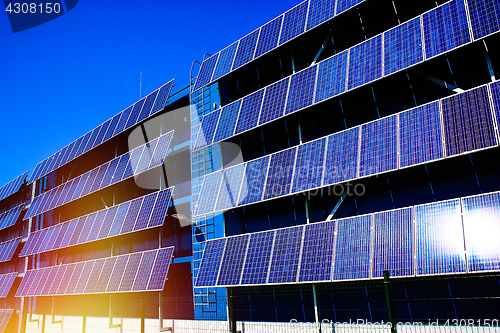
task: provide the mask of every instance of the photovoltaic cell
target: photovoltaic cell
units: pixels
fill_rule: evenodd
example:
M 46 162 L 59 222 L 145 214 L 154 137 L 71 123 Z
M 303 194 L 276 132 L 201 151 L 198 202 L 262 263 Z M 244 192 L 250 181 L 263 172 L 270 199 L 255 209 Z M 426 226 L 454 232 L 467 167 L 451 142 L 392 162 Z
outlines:
M 129 164 L 129 160 L 130 154 L 131 153 L 127 152 L 119 158 L 119 162 L 114 174 L 113 175 L 112 179 L 110 184 L 113 184 L 121 180 L 126 169 Z
M 273 242 L 275 234 L 275 230 L 270 231 L 250 234 L 250 238 L 241 281 L 241 285 L 252 285 L 265 284 L 267 280 L 271 251 L 273 246 Z
M 415 206 L 416 233 L 417 271 L 417 275 L 452 273 L 466 272 L 463 232 L 460 203 L 460 199 L 447 201 L 434 203 L 425 205 Z
M 150 163 L 156 147 L 158 140 L 159 139 L 155 139 L 150 142 L 148 142 L 145 146 L 139 161 L 138 162 L 134 169 L 134 174 L 138 174 L 147 170 Z
M 15 297 L 20 297 L 18 296 L 25 293 L 27 288 L 32 285 L 34 278 L 36 274 L 36 271 L 29 270 L 28 272 L 27 270 L 21 282 L 15 295 Z
M 286 115 L 298 110 L 306 107 L 313 104 L 313 98 L 316 75 L 317 65 L 314 65 L 291 76 L 291 78 L 286 107 Z
M 65 291 L 64 290 L 64 294 L 68 295 L 69 294 L 73 294 L 83 270 L 85 265 L 85 262 L 80 262 L 75 265 Z
M 111 119 L 110 119 L 103 123 L 97 136 L 93 144 L 93 146 L 92 148 L 97 146 L 102 143 L 104 136 L 111 122 Z
M 218 60 L 219 54 L 220 53 L 218 53 L 204 60 L 202 64 L 194 86 L 193 91 L 195 91 L 211 82 L 211 78 Z
M 122 114 L 113 134 L 113 136 L 115 136 L 123 131 L 124 128 L 127 122 L 131 112 L 133 108 L 133 105 L 129 106 L 129 107 L 122 111 Z
M 142 121 L 143 120 L 148 117 L 151 112 L 154 103 L 158 94 L 159 90 L 160 89 L 157 89 L 146 97 L 146 100 L 142 108 L 137 120 L 137 123 Z
M 130 201 L 119 205 L 117 210 L 116 215 L 109 231 L 108 237 L 110 237 L 118 235 L 123 226 L 125 219 L 127 213 L 131 203 Z
M 193 149 L 197 150 L 212 144 L 217 125 L 220 115 L 220 109 L 218 109 L 204 116 L 202 120 L 195 144 L 194 145 Z
M 216 286 L 219 271 L 227 239 L 223 238 L 221 239 L 212 240 L 206 242 L 202 260 L 201 264 L 196 281 L 195 286 L 198 287 L 205 287 Z
M 473 90 L 460 94 L 455 95 L 442 100 L 443 117 L 446 148 L 446 155 L 451 156 L 497 145 L 494 129 L 494 124 L 488 94 L 487 87 L 483 86 Z
M 149 251 L 144 253 L 143 254 L 142 259 L 139 267 L 138 272 L 152 272 L 153 265 L 158 251 Z M 147 289 L 148 282 L 150 275 L 148 274 L 137 274 L 132 289 L 134 291 L 139 291 Z
M 367 176 L 384 172 L 397 169 L 397 115 L 393 115 L 364 125 L 362 125 L 361 138 L 360 168 L 359 173 L 360 177 Z
M 420 17 L 418 17 L 389 30 L 384 33 L 384 74 L 387 75 L 409 67 L 424 60 L 422 38 L 420 21 Z
M 500 81 L 496 81 L 496 82 L 490 84 L 489 87 L 490 88 L 492 97 L 496 120 L 497 126 L 500 124 Z
M 84 265 L 77 283 L 75 288 L 73 291 L 74 294 L 82 294 L 85 292 L 85 288 L 88 281 L 94 265 L 96 261 L 87 261 Z
M 203 183 L 198 201 L 196 205 L 196 215 L 200 215 L 209 213 L 214 211 L 215 205 L 222 179 L 222 169 L 213 173 L 209 174 L 204 177 Z
M 138 269 L 143 253 L 134 253 L 130 255 L 130 256 L 121 281 L 120 286 L 118 290 L 121 292 L 126 291 L 131 291 Z
M 144 146 L 142 146 L 137 148 L 132 151 L 129 158 L 129 162 L 125 168 L 124 174 L 122 175 L 122 179 L 125 179 L 133 176 L 134 174 L 134 169 L 138 164 L 141 156 L 144 149 Z
M 132 231 L 136 221 L 137 217 L 138 214 L 143 201 L 143 198 L 138 198 L 133 200 L 128 211 L 124 221 L 123 226 L 120 231 L 120 235 L 121 234 L 127 233 Z
M 348 49 L 327 59 L 319 63 L 315 100 L 316 103 L 326 99 L 340 94 L 346 91 L 346 87 L 347 71 Z
M 64 294 L 66 289 L 68 285 L 74 270 L 76 266 L 76 264 L 69 264 L 66 269 L 56 292 L 57 296 L 58 295 Z
M 71 200 L 74 200 L 80 197 L 87 180 L 90 175 L 90 171 L 86 173 L 79 177 L 80 181 L 79 180 L 78 185 L 74 192 L 72 197 Z
M 90 231 L 88 236 L 86 242 L 94 241 L 98 238 L 99 232 L 103 222 L 106 215 L 106 210 L 102 210 L 98 212 L 97 213 L 97 214 L 92 227 L 91 231 Z
M 78 219 L 75 219 L 70 222 L 69 223 L 68 228 L 65 234 L 61 243 L 61 247 L 67 247 L 71 239 L 73 233 L 78 222 Z M 38 248 L 37 246 L 34 247 Z
M 289 149 L 275 153 L 276 154 L 271 155 L 271 160 L 269 165 L 268 174 L 266 178 L 266 184 L 264 196 L 264 200 L 289 194 L 291 190 L 294 168 L 297 146 Z
M 163 164 L 172 139 L 173 137 L 174 131 L 171 131 L 163 135 L 158 139 L 158 143 L 156 147 L 150 163 L 148 167 L 148 169 L 150 169 L 156 166 Z
M 411 207 L 374 214 L 374 233 L 373 278 L 383 277 L 383 271 L 388 269 L 391 277 L 406 276 L 410 276 L 414 275 L 414 267 L 413 263 L 414 249 L 413 209 Z
M 84 216 L 79 218 L 74 230 L 71 238 L 68 245 L 69 246 L 77 244 L 79 237 L 82 231 L 86 221 L 87 217 L 88 216 Z
M 109 165 L 103 177 L 100 187 L 103 188 L 109 185 L 116 170 L 118 166 L 120 159 L 121 158 L 116 158 L 109 162 Z
M 147 227 L 156 199 L 158 195 L 158 192 L 156 192 L 148 195 L 144 198 L 142 206 L 134 227 L 134 231 L 143 229 Z
M 228 238 L 226 247 L 222 261 L 217 285 L 222 286 L 239 285 L 243 267 L 246 252 L 248 244 L 249 235 L 242 235 Z
M 118 291 L 119 286 L 126 267 L 129 256 L 119 256 L 116 260 L 116 262 L 112 273 L 108 284 L 106 290 L 106 292 L 114 292 Z
M 261 201 L 263 193 L 264 185 L 265 180 L 268 168 L 269 160 L 269 156 L 265 156 L 263 157 L 246 163 L 245 171 L 243 177 L 243 182 L 238 201 L 239 205 L 243 205 Z
M 150 116 L 164 109 L 165 106 L 168 100 L 169 95 L 174 83 L 174 79 L 172 79 L 161 87 L 160 88 L 153 107 L 149 116 Z
M 232 70 L 234 70 L 252 60 L 256 46 L 259 34 L 259 30 L 255 30 L 241 39 L 240 40 L 235 58 L 233 65 Z
M 102 225 L 97 238 L 98 239 L 106 238 L 107 237 L 112 224 L 116 214 L 118 207 L 119 206 L 114 206 L 108 209 L 107 210 L 106 217 L 105 217 Z
M 226 74 L 230 72 L 231 68 L 235 55 L 238 45 L 238 41 L 225 48 L 224 50 L 220 51 L 218 61 L 212 77 L 212 81 L 214 81 Z
M 359 127 L 355 127 L 329 136 L 328 141 L 323 184 L 324 186 L 339 183 L 356 178 L 357 161 L 359 145 Z
M 428 12 L 423 15 L 424 34 L 426 58 L 430 58 L 455 48 L 471 41 L 470 37 L 464 0 L 453 0 Z
M 60 246 L 68 228 L 69 224 L 69 223 L 70 222 L 61 224 L 61 230 L 58 235 L 55 241 L 53 248 L 54 249 L 60 248 Z
M 85 243 L 90 233 L 96 217 L 97 216 L 97 212 L 96 212 L 87 216 L 87 218 L 77 241 L 78 244 Z
M 467 259 L 469 272 L 500 270 L 500 244 L 497 236 L 500 231 L 500 192 L 485 194 L 471 197 L 462 198 L 462 208 L 465 243 L 467 253 Z
M 96 260 L 93 266 L 92 271 L 86 284 L 84 293 L 92 293 L 94 292 L 96 287 L 99 280 L 100 275 L 106 260 L 107 259 L 99 259 L 97 260 Z
M 257 126 L 258 121 L 262 103 L 264 93 L 265 89 L 261 89 L 243 98 L 242 106 L 241 107 L 237 124 L 236 129 L 234 134 L 237 134 L 253 128 Z
M 92 170 L 91 170 L 84 187 L 79 197 L 87 195 L 89 193 L 90 193 L 91 188 L 96 176 L 97 176 L 99 169 L 100 168 L 96 168 Z
M 322 183 L 323 168 L 325 156 L 325 152 L 326 138 L 322 138 L 299 146 L 298 149 L 296 162 L 293 179 L 293 186 L 292 193 L 303 191 L 317 187 L 321 187 Z
M 137 122 L 137 119 L 141 111 L 146 99 L 146 97 L 143 98 L 135 103 L 125 127 L 125 129 L 129 128 Z
M 258 124 L 261 125 L 283 116 L 284 112 L 288 88 L 289 83 L 289 79 L 288 77 L 267 87 L 264 98 Z
M 369 278 L 370 256 L 370 237 L 371 215 L 364 215 L 355 217 L 337 220 L 337 240 L 335 252 L 333 280 L 340 280 L 363 279 Z
M 106 258 L 106 260 L 100 275 L 99 280 L 95 289 L 96 294 L 97 293 L 101 293 L 106 291 L 106 288 L 108 284 L 115 264 L 117 259 L 117 257 L 109 257 L 111 258 Z
M 349 90 L 375 80 L 382 77 L 382 36 L 378 35 L 351 48 L 349 52 L 349 63 L 348 86 Z
M 89 193 L 94 192 L 100 188 L 100 185 L 108 167 L 109 166 L 109 162 L 100 166 L 99 169 L 98 173 L 96 175 L 93 183 Z
M 400 163 L 401 167 L 406 167 L 439 159 L 444 157 L 439 106 L 439 101 L 431 103 L 400 113 L 399 117 L 400 135 Z
M 255 53 L 255 58 L 256 58 L 269 51 L 277 47 L 279 35 L 283 19 L 283 15 L 274 19 L 261 27 L 257 47 Z
M 149 281 L 147 288 L 147 290 L 161 290 L 163 289 L 168 272 L 171 263 L 174 250 L 174 246 L 166 248 L 162 248 L 158 251 Z
M 173 189 L 169 188 L 171 189 L 166 189 L 159 192 L 150 218 L 147 227 L 150 228 L 158 226 L 163 225 L 169 206 L 172 194 Z
M 61 283 L 62 277 L 63 277 L 68 266 L 69 265 L 65 265 L 63 266 L 59 266 L 52 284 L 49 291 L 48 292 L 49 295 L 56 295 L 59 287 Z
M 299 280 L 300 282 L 325 281 L 330 281 L 331 277 L 334 241 L 335 236 L 334 232 L 335 227 L 333 220 L 328 222 L 314 223 L 305 226 L 305 231 L 303 249 L 301 258 Z
M 336 11 L 336 15 L 338 15 L 343 12 L 353 7 L 366 0 L 338 0 L 337 2 Z
M 245 164 L 241 164 L 224 170 L 221 187 L 220 188 L 216 205 L 215 211 L 218 211 L 238 206 L 238 197 L 242 183 Z
M 93 130 L 91 134 L 88 142 L 83 152 L 84 153 L 88 151 L 92 148 L 96 138 L 102 126 L 102 125 Z
M 222 107 L 222 109 L 218 127 L 217 128 L 213 141 L 213 142 L 217 142 L 229 137 L 233 135 L 241 104 L 241 99 Z
M 109 126 L 103 138 L 103 143 L 112 137 L 118 123 L 122 114 L 123 113 L 119 113 L 112 118 Z
M 471 21 L 474 39 L 477 40 L 500 30 L 500 3 L 496 0 L 467 0 Z
M 288 228 L 276 230 L 276 237 L 273 249 L 271 266 L 270 267 L 268 282 L 272 284 L 277 283 L 285 283 L 296 282 L 303 237 L 304 226 L 299 226 Z
M 309 7 L 307 23 L 307 31 L 335 16 L 335 4 L 338 0 L 309 0 Z

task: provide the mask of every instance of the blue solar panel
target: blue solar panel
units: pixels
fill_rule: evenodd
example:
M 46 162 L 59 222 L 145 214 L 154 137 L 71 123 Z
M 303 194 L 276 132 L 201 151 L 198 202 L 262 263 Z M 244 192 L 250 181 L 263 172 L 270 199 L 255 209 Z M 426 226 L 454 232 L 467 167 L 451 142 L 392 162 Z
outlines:
M 147 227 L 150 228 L 158 226 L 163 225 L 168 209 L 172 194 L 173 189 L 169 188 L 161 191 L 159 193 L 156 201 Z
M 292 74 L 289 90 L 286 108 L 286 114 L 290 114 L 290 113 L 308 106 L 313 104 L 313 98 L 315 82 L 316 75 L 317 65 L 314 65 L 293 75 Z
M 241 104 L 241 99 L 227 105 L 222 108 L 221 114 L 218 126 L 214 137 L 213 142 L 217 142 L 229 137 L 233 135 Z
M 220 188 L 216 205 L 215 211 L 218 211 L 238 206 L 238 197 L 242 183 L 245 166 L 245 164 L 241 164 L 224 170 L 224 172 L 222 180 L 222 184 Z
M 118 290 L 121 292 L 126 291 L 131 291 L 138 269 L 143 253 L 134 253 L 130 255 L 130 256 L 121 281 L 120 286 Z
M 265 94 L 259 119 L 259 125 L 261 125 L 283 116 L 287 94 L 289 82 L 289 78 L 288 77 L 267 87 L 266 88 Z
M 131 112 L 133 108 L 133 104 L 126 109 L 121 112 L 121 116 L 119 121 L 117 125 L 113 134 L 113 136 L 115 136 L 123 131 L 124 128 L 127 122 Z
M 241 285 L 251 285 L 266 284 L 268 274 L 271 251 L 273 247 L 273 243 L 275 234 L 275 230 L 251 234 L 250 237 L 248 248 L 241 280 Z
M 338 15 L 343 12 L 351 8 L 364 1 L 366 0 L 338 0 L 337 2 L 336 11 L 336 15 Z
M 321 186 L 322 182 L 322 177 L 324 168 L 325 152 L 326 138 L 322 138 L 299 146 L 298 149 L 293 181 L 293 186 L 292 193 L 303 191 Z
M 347 67 L 348 51 L 343 51 L 343 52 L 333 56 L 319 63 L 318 76 L 316 88 L 315 102 L 318 102 L 345 92 L 346 88 Z
M 89 192 L 90 193 L 97 191 L 100 187 L 100 185 L 110 163 L 108 162 L 99 167 L 99 170 L 95 177 L 95 179 Z
M 137 198 L 132 201 L 131 204 L 124 221 L 123 226 L 120 231 L 120 235 L 121 234 L 127 233 L 132 231 L 136 221 L 137 217 L 138 214 L 143 201 L 143 198 Z
M 74 290 L 73 291 L 74 294 L 83 294 L 85 291 L 85 287 L 89 279 L 92 272 L 93 267 L 95 263 L 95 261 L 86 261 L 81 273 L 76 286 Z
M 309 224 L 305 226 L 306 230 L 305 229 L 304 241 L 300 265 L 300 269 L 299 282 L 309 282 L 330 281 L 331 277 L 334 241 L 335 236 L 334 232 L 335 226 L 333 221 L 325 222 Z
M 129 255 L 125 255 L 123 256 L 119 256 L 116 261 L 115 264 L 113 271 L 109 280 L 109 282 L 106 288 L 106 292 L 115 292 L 118 290 L 126 266 L 129 258 Z
M 158 89 L 147 96 L 146 95 L 146 100 L 143 106 L 136 122 L 140 122 L 146 118 L 148 117 L 151 112 L 154 103 L 158 94 L 159 90 L 160 89 Z
M 257 126 L 258 121 L 262 103 L 264 93 L 264 89 L 255 92 L 248 96 L 244 97 L 240 111 L 236 128 L 234 135 L 240 133 L 255 127 Z
M 121 113 L 116 114 L 111 120 L 110 124 L 103 138 L 103 142 L 107 141 L 109 139 L 112 137 L 117 125 L 118 125 L 121 115 Z
M 238 42 L 236 42 L 219 52 L 219 58 L 215 69 L 213 74 L 212 81 L 214 81 L 226 74 L 230 72 L 233 62 L 238 45 Z
M 174 131 L 172 131 L 165 134 L 160 137 L 149 166 L 148 165 L 148 169 L 150 169 L 156 166 L 163 164 L 172 139 L 173 137 Z
M 214 135 L 216 130 L 220 115 L 220 109 L 218 109 L 208 114 L 203 117 L 193 149 L 197 150 L 198 149 L 205 147 L 212 144 Z
M 109 257 L 111 258 L 107 258 L 103 267 L 100 275 L 99 280 L 95 289 L 96 294 L 97 293 L 101 293 L 106 291 L 106 288 L 108 284 L 115 264 L 117 260 L 117 257 Z
M 120 181 L 122 178 L 124 173 L 125 173 L 127 166 L 130 168 L 129 161 L 130 153 L 128 152 L 119 157 L 119 162 L 117 167 L 112 177 L 110 184 L 113 184 Z
M 139 266 L 138 271 L 148 273 L 152 272 L 152 270 L 155 260 L 157 253 L 156 249 L 152 251 L 144 252 L 142 258 L 141 262 Z M 147 289 L 148 282 L 151 274 L 137 274 L 137 275 L 133 284 L 132 291 L 143 291 Z
M 144 197 L 143 203 L 141 207 L 141 209 L 133 229 L 134 231 L 146 228 L 148 225 L 149 220 L 152 213 L 153 207 L 159 192 L 155 192 Z
M 307 30 L 308 30 L 326 21 L 335 16 L 335 4 L 337 0 L 309 0 L 309 7 L 307 23 Z
M 74 270 L 76 266 L 76 264 L 69 264 L 67 266 L 58 288 L 56 292 L 57 296 L 58 295 L 64 294 L 66 290 Z
M 259 34 L 259 30 L 255 30 L 246 36 L 240 39 L 237 51 L 233 65 L 232 70 L 234 70 L 252 60 L 256 46 L 257 41 Z
M 108 237 L 110 237 L 118 235 L 123 226 L 125 219 L 127 213 L 131 203 L 131 201 L 120 204 L 119 206 L 109 232 Z
M 217 283 L 218 286 L 224 286 L 239 285 L 243 267 L 246 252 L 248 244 L 249 235 L 242 235 L 228 238 L 223 258 Z
M 397 115 L 393 115 L 364 125 L 362 126 L 361 135 L 361 142 L 360 165 L 359 176 L 361 177 L 380 173 L 397 169 Z
M 72 183 L 69 188 L 67 192 L 66 196 L 63 202 L 59 204 L 58 205 L 64 204 L 71 201 L 73 196 L 75 192 L 78 187 L 79 183 L 81 179 L 82 178 L 78 177 L 71 181 Z
M 93 214 L 88 215 L 84 225 L 82 229 L 78 239 L 77 242 L 79 244 L 86 242 L 88 237 L 90 233 L 94 222 L 97 215 L 97 212 L 91 213 Z
M 77 244 L 79 237 L 85 225 L 86 219 L 89 217 L 85 216 L 79 218 L 74 230 L 71 238 L 68 245 L 71 246 Z
M 104 123 L 103 123 L 97 136 L 93 144 L 93 147 L 95 147 L 103 142 L 103 139 L 106 132 L 111 122 L 111 119 L 109 119 L 109 120 Z
M 116 214 L 118 207 L 119 206 L 115 206 L 108 209 L 107 210 L 106 216 L 100 229 L 97 239 L 102 239 L 107 237 L 112 224 Z
M 70 222 L 69 223 L 68 227 L 62 241 L 60 246 L 61 248 L 66 247 L 67 247 L 70 241 L 75 230 L 76 226 L 78 222 L 78 217 Z M 35 246 L 36 248 L 38 247 L 36 246 Z
M 297 147 L 294 147 L 271 155 L 271 161 L 269 166 L 264 196 L 264 200 L 289 194 L 291 189 L 291 183 L 293 175 Z
M 122 179 L 126 179 L 133 176 L 135 167 L 138 165 L 140 158 L 144 149 L 144 146 L 141 146 L 135 149 L 130 153 L 129 162 L 125 168 L 125 170 L 122 176 Z
M 221 239 L 212 240 L 206 242 L 201 263 L 200 269 L 199 269 L 195 285 L 197 287 L 205 287 L 216 286 L 218 275 L 227 239 L 223 238 Z
M 150 142 L 146 143 L 140 159 L 134 169 L 134 174 L 136 175 L 143 172 L 147 170 L 153 156 L 154 152 L 155 149 L 159 139 L 155 139 Z
M 455 48 L 466 43 L 470 42 L 470 36 L 465 7 L 464 0 L 453 0 L 428 12 L 423 15 L 423 20 L 424 34 L 426 58 L 430 58 Z
M 420 21 L 420 17 L 418 17 L 385 32 L 384 35 L 384 74 L 387 75 L 409 67 L 424 60 L 422 38 Z
M 219 53 L 218 53 L 204 60 L 199 71 L 193 90 L 194 91 L 195 91 L 211 82 L 212 75 L 216 66 L 219 55 Z
M 84 187 L 80 195 L 80 197 L 87 195 L 90 191 L 92 187 L 93 182 L 94 182 L 97 175 L 99 171 L 99 168 L 94 168 L 96 169 L 91 170 L 88 177 Z
M 196 205 L 196 215 L 200 215 L 209 213 L 214 211 L 216 201 L 221 183 L 222 177 L 222 169 L 213 173 L 209 174 L 204 177 L 203 183 L 198 201 Z
M 98 281 L 106 259 L 102 258 L 104 259 L 100 259 L 96 260 L 93 266 L 92 271 L 85 287 L 84 293 L 94 293 L 94 291 L 97 285 Z
M 324 186 L 339 183 L 356 178 L 358 152 L 359 150 L 359 127 L 355 127 L 329 136 L 328 141 L 323 184 Z
M 442 107 L 446 148 L 446 155 L 451 156 L 497 145 L 491 108 L 489 101 L 487 86 L 484 86 L 464 93 L 452 96 L 442 100 Z
M 155 101 L 155 103 L 151 111 L 150 116 L 164 109 L 165 106 L 168 100 L 169 95 L 174 83 L 174 79 L 172 79 L 172 80 L 168 82 L 161 87 L 160 87 L 158 95 Z
M 80 179 L 74 193 L 73 194 L 71 200 L 74 200 L 80 197 L 85 185 L 88 178 L 90 174 L 90 171 L 78 177 Z
M 147 288 L 147 290 L 162 290 L 164 286 L 170 265 L 172 261 L 172 257 L 174 250 L 174 246 L 158 250 L 154 266 L 153 266 L 151 274 Z
M 86 241 L 87 242 L 93 241 L 97 239 L 99 234 L 100 229 L 102 225 L 107 212 L 107 210 L 102 210 L 98 212 L 97 213 L 97 214 L 92 227 L 91 231 L 90 231 Z
M 126 129 L 130 127 L 136 123 L 138 118 L 146 99 L 146 97 L 143 98 L 135 103 L 128 120 L 126 125 L 125 128 Z
M 88 142 L 84 149 L 84 153 L 88 151 L 92 148 L 96 138 L 102 126 L 102 125 L 93 130 L 91 134 Z
M 276 235 L 272 255 L 272 260 L 269 273 L 268 283 L 272 284 L 277 283 L 293 283 L 297 281 L 297 276 L 300 258 L 300 254 L 303 238 L 304 226 L 298 226 L 289 228 L 281 229 L 276 230 Z
M 277 47 L 279 35 L 283 19 L 283 15 L 274 19 L 261 27 L 261 29 L 255 54 L 255 58 L 256 58 L 273 49 Z
M 400 134 L 400 163 L 401 167 L 407 167 L 413 165 L 424 163 L 434 160 L 444 158 L 441 124 L 439 108 L 439 103 L 438 101 L 403 112 L 399 114 Z
M 500 30 L 500 3 L 496 0 L 467 0 L 471 21 L 474 39 L 476 40 L 484 37 Z
M 337 220 L 337 239 L 335 252 L 334 265 L 333 280 L 365 279 L 369 278 L 370 260 L 370 241 L 371 215 L 365 215 L 349 218 Z
M 489 87 L 490 88 L 493 102 L 494 112 L 496 119 L 497 126 L 499 123 L 500 125 L 500 81 L 496 81 L 496 82 L 490 84 Z
M 109 165 L 103 177 L 102 181 L 100 185 L 100 188 L 103 188 L 109 185 L 116 170 L 118 166 L 120 159 L 121 158 L 116 158 L 109 162 Z
M 498 237 L 500 230 L 500 193 L 496 193 L 484 194 L 472 197 L 462 198 L 462 206 L 465 244 L 467 252 L 468 271 L 472 272 L 496 270 L 500 270 L 500 242 L 498 242 Z
M 460 199 L 453 200 L 423 205 L 415 206 L 416 233 L 417 275 L 436 274 L 466 272 L 463 231 L 460 203 Z
M 411 207 L 374 214 L 374 243 L 373 266 L 373 278 L 383 277 L 383 271 L 388 269 L 391 277 L 406 276 L 414 275 L 414 247 L 413 210 Z
M 67 146 L 60 150 L 59 152 L 56 159 L 55 158 L 55 162 L 53 166 L 53 170 L 57 169 L 61 163 L 62 160 L 65 154 L 66 154 Z
M 243 177 L 243 181 L 238 201 L 239 205 L 243 205 L 261 201 L 269 162 L 269 156 L 265 156 L 263 157 L 246 163 L 245 172 Z
M 73 294 L 78 282 L 83 270 L 85 266 L 85 262 L 80 262 L 75 265 L 75 266 L 72 272 L 71 271 L 71 276 L 67 285 L 67 287 L 64 292 L 64 294 Z
M 382 35 L 378 35 L 355 46 L 350 49 L 349 58 L 348 88 L 349 90 L 375 80 L 382 77 Z

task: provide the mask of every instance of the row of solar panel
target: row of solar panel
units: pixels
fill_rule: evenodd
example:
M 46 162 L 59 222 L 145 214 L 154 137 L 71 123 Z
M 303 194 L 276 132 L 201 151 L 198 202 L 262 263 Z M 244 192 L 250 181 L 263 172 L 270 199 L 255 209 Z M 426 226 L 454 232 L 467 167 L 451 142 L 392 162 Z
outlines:
M 163 163 L 173 136 L 174 130 L 150 142 L 120 156 L 80 176 L 36 197 L 33 201 L 25 216 L 26 219 L 53 209 L 69 202 L 133 176 L 162 164 Z
M 28 174 L 28 170 L 26 172 L 19 176 L 15 178 L 15 179 L 4 185 L 0 188 L 0 201 L 14 193 L 18 191 L 20 187 L 23 183 L 25 179 Z
M 17 238 L 1 243 L 0 246 L 0 262 L 4 262 L 9 261 L 11 260 L 20 242 L 21 238 Z
M 313 27 L 330 19 L 339 13 L 353 7 L 363 1 L 337 1 L 337 8 L 335 12 L 335 1 L 326 1 L 314 0 L 309 2 L 305 1 L 219 52 L 203 61 L 194 88 L 196 90 L 215 81 L 230 72 L 299 35 Z M 421 15 L 424 28 L 426 52 L 428 58 L 445 52 L 470 41 L 470 34 L 464 0 L 454 0 Z M 477 40 L 500 30 L 500 2 L 496 0 L 468 0 L 468 7 L 474 39 Z M 392 29 L 393 32 L 388 35 L 389 47 L 385 50 L 391 52 L 389 59 L 396 63 L 403 63 L 409 61 L 408 56 L 422 58 L 422 54 L 412 55 L 407 52 L 415 52 L 422 47 L 421 34 L 415 35 L 414 22 L 405 27 Z M 376 58 L 369 58 L 365 55 L 357 60 L 366 60 L 374 62 Z M 420 29 L 420 20 L 416 18 L 418 29 Z M 386 69 L 386 74 L 392 73 L 391 68 Z M 397 34 L 402 34 L 404 38 L 398 38 Z M 306 21 L 306 17 L 308 21 L 306 30 Z M 366 68 L 371 67 L 359 65 Z
M 43 296 L 104 293 L 129 292 L 162 290 L 164 285 L 175 247 L 169 247 L 160 249 L 134 253 L 63 265 L 49 267 L 27 271 L 16 293 L 16 297 L 33 296 Z
M 8 324 L 11 317 L 14 311 L 13 309 L 0 309 L 0 333 L 3 333 Z
M 493 112 L 489 97 L 490 86 L 498 115 L 500 108 L 500 81 L 462 93 L 334 134 L 251 161 L 209 174 L 205 176 L 194 215 L 201 215 L 326 186 L 428 162 L 498 145 Z
M 19 205 L 7 211 L 0 214 L 0 230 L 7 228 L 14 225 L 17 221 L 24 207 L 24 203 Z
M 48 158 L 37 164 L 28 182 L 32 182 L 46 175 L 102 143 L 115 136 L 134 125 L 151 116 L 164 108 L 174 82 L 173 78 L 172 80 L 105 122 L 96 128 L 74 141 Z
M 275 284 L 381 278 L 384 270 L 390 270 L 390 275 L 396 277 L 500 270 L 500 244 L 495 237 L 500 231 L 500 192 L 463 198 L 330 221 L 212 240 L 206 243 L 202 261 L 196 282 L 197 287 Z
M 466 12 L 463 0 L 454 0 L 411 20 L 308 68 L 227 105 L 204 116 L 193 149 L 197 150 L 246 131 L 351 90 L 363 85 L 412 66 L 432 57 L 458 47 L 471 41 L 467 21 Z
M 0 298 L 6 298 L 12 286 L 14 281 L 17 276 L 17 272 L 12 272 L 14 273 L 9 273 L 0 275 Z
M 163 224 L 171 198 L 173 187 L 125 202 L 116 206 L 86 215 L 30 234 L 26 243 L 19 256 L 21 257 L 54 250 L 102 239 L 159 226 Z

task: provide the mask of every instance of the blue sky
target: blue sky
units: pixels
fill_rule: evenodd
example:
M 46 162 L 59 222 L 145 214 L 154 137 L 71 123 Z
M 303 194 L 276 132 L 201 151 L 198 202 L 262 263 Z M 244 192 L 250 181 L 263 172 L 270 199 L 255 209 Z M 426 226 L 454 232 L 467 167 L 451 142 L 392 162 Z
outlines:
M 12 33 L 6 12 L 0 13 L 0 109 L 2 129 L 0 133 L 0 187 L 27 170 L 32 171 L 36 164 L 130 105 L 139 99 L 139 78 L 142 71 L 142 95 L 149 93 L 172 78 L 176 78 L 174 92 L 189 83 L 189 71 L 193 60 L 201 60 L 205 52 L 213 54 L 297 4 L 301 0 L 288 0 L 272 1 L 254 0 L 250 2 L 212 0 L 208 1 L 172 1 L 168 0 L 116 1 L 101 1 L 81 0 L 76 7 L 61 17 L 37 27 L 17 33 Z

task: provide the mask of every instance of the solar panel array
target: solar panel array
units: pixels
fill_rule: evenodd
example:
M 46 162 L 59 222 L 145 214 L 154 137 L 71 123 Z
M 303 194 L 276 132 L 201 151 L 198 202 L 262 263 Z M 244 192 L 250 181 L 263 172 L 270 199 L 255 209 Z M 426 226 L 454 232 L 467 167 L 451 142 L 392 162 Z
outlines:
M 13 258 L 14 253 L 16 250 L 21 240 L 21 237 L 14 239 L 1 243 L 0 244 L 0 262 L 4 262 L 9 261 Z
M 318 63 L 242 98 L 223 107 L 222 112 L 214 111 L 212 116 L 206 116 L 207 126 L 202 123 L 194 149 L 200 149 L 289 114 L 305 108 L 397 72 L 404 70 L 429 58 L 448 51 L 470 42 L 467 20 L 463 22 L 465 7 L 463 0 L 453 0 L 426 13 Z M 424 31 L 426 37 L 422 40 L 422 22 L 423 18 L 428 22 Z M 215 129 L 210 127 L 212 123 L 219 123 L 212 118 L 220 118 L 222 122 Z M 286 104 L 286 112 L 282 112 L 282 106 Z M 252 101 L 252 107 L 244 107 Z M 244 106 L 239 110 L 242 100 Z M 459 24 L 453 21 L 459 19 Z M 262 95 L 264 100 L 261 107 Z M 224 113 L 224 108 L 229 111 Z M 282 86 L 278 90 L 277 85 Z
M 136 124 L 162 110 L 166 105 L 174 80 L 168 82 L 153 92 L 127 108 L 91 131 L 71 143 L 51 156 L 37 164 L 28 181 L 30 183 L 46 175 L 97 146 L 131 127 Z
M 476 40 L 484 37 L 500 30 L 500 2 L 497 0 L 467 0 L 474 40 Z
M 207 241 L 195 287 L 235 286 L 319 282 L 383 278 L 383 270 L 389 270 L 391 276 L 396 277 L 489 271 L 500 271 L 500 246 L 497 239 L 500 231 L 500 192 L 486 194 L 427 204 L 341 219 L 267 231 L 234 236 Z
M 15 279 L 17 276 L 17 272 L 12 272 L 14 273 L 9 273 L 0 275 L 0 298 L 6 298 L 10 290 L 11 289 Z
M 0 333 L 3 333 L 14 311 L 13 309 L 0 309 Z
M 9 227 L 14 225 L 17 221 L 24 207 L 24 203 L 19 205 L 11 209 L 0 214 L 0 230 L 5 229 Z
M 166 154 L 174 133 L 173 130 L 116 158 L 94 169 L 40 195 L 34 198 L 26 214 L 25 219 L 35 216 L 82 197 L 145 171 L 163 164 Z
M 106 238 L 155 227 L 163 224 L 168 208 L 174 187 L 171 187 L 124 203 L 65 222 L 34 232 L 30 234 L 27 241 L 20 254 L 21 257 L 68 247 Z
M 24 180 L 28 174 L 28 170 L 26 172 L 19 176 L 14 179 L 8 183 L 0 187 L 0 200 L 2 200 L 5 198 L 18 191 L 21 185 L 23 184 Z
M 81 294 L 92 294 L 125 292 L 158 291 L 162 290 L 171 264 L 174 247 L 165 248 L 86 261 L 31 270 L 27 271 L 16 293 L 16 297 L 68 295 Z
M 370 176 L 445 158 L 442 133 L 445 133 L 446 157 L 499 145 L 495 133 L 492 111 L 488 94 L 489 84 L 478 88 L 386 117 L 285 150 L 207 175 L 200 193 L 195 214 L 200 215 L 288 195 L 363 177 Z M 233 186 L 221 185 L 226 179 L 229 174 Z M 494 99 L 500 97 L 500 89 L 492 90 Z M 442 105 L 444 125 L 441 120 L 440 106 Z M 237 172 L 232 168 L 238 168 Z

